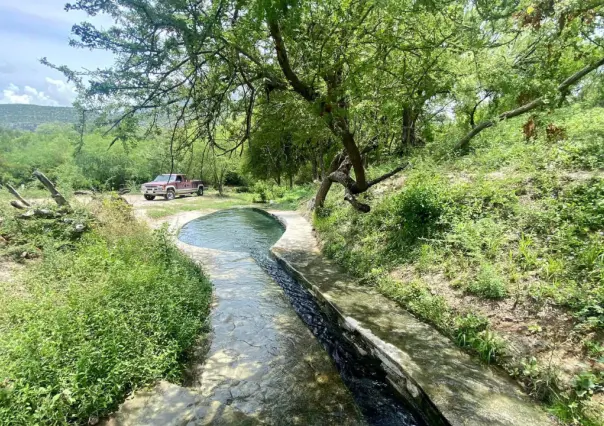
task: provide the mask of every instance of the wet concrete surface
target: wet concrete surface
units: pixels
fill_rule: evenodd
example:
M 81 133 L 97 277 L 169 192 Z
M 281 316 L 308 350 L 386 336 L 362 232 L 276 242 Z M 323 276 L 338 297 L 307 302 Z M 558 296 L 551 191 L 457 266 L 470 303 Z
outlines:
M 236 241 L 245 242 L 249 235 L 245 234 L 245 222 L 230 227 L 228 216 L 215 218 L 213 225 L 218 231 L 209 237 L 206 218 L 191 222 L 193 226 L 183 228 L 181 239 L 194 243 L 198 246 L 181 241 L 177 243 L 181 250 L 204 267 L 213 282 L 215 300 L 211 317 L 211 332 L 206 350 L 199 362 L 193 366 L 190 380 L 186 387 L 162 382 L 152 389 L 138 392 L 121 406 L 119 411 L 106 424 L 111 426 L 124 425 L 150 426 L 169 425 L 253 425 L 258 424 L 281 425 L 364 425 L 366 422 L 351 393 L 342 380 L 331 358 L 293 309 L 283 290 L 250 255 L 246 246 L 236 247 Z M 271 229 L 256 236 L 264 247 L 268 258 L 268 248 L 284 232 L 272 219 L 262 218 L 270 221 Z M 170 218 L 171 229 L 175 229 L 200 214 L 191 212 L 184 215 Z M 251 218 L 237 218 L 238 222 L 248 220 L 247 227 L 258 227 L 254 222 L 260 214 L 253 212 Z
M 374 360 L 359 355 L 353 345 L 342 337 L 342 331 L 337 322 L 330 321 L 309 292 L 289 275 L 270 254 L 269 248 L 282 236 L 284 229 L 281 224 L 265 213 L 249 209 L 232 209 L 218 212 L 187 223 L 179 234 L 181 248 L 187 253 L 189 249 L 181 244 L 201 245 L 225 253 L 230 250 L 249 254 L 260 268 L 280 287 L 277 292 L 271 292 L 266 302 L 257 311 L 262 314 L 262 307 L 272 305 L 281 294 L 311 332 L 319 343 L 327 353 L 345 385 L 350 391 L 367 423 L 380 426 L 419 425 L 418 420 L 410 412 L 410 407 L 404 404 L 387 381 L 384 372 Z M 233 267 L 233 259 L 227 259 L 224 263 L 217 259 L 211 262 L 210 273 L 214 276 Z M 234 292 L 244 300 L 248 297 L 245 289 L 245 279 L 243 275 L 237 282 Z M 291 379 L 305 381 L 304 377 L 300 375 Z M 245 264 L 242 273 L 248 268 L 251 272 L 253 268 Z M 290 333 L 301 333 L 302 328 L 298 328 Z M 326 424 L 320 422 L 312 424 Z
M 322 257 L 309 222 L 296 212 L 275 212 L 273 214 L 286 224 L 287 230 L 272 250 L 282 263 L 304 283 L 317 298 L 330 307 L 364 347 L 381 361 L 389 372 L 389 379 L 420 406 L 428 402 L 452 425 L 546 426 L 556 424 L 538 405 L 522 392 L 521 388 L 502 372 L 479 362 L 457 348 L 453 343 L 430 326 L 418 320 L 393 302 L 369 288 L 359 285 L 337 265 Z

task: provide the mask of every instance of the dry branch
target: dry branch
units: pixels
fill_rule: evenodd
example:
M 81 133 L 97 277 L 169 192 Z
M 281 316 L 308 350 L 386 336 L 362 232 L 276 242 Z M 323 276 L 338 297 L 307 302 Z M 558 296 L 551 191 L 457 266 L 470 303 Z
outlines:
M 57 204 L 61 207 L 70 207 L 68 202 L 61 193 L 57 190 L 52 182 L 40 171 L 37 170 L 32 173 L 46 188 L 50 192 L 52 197 Z
M 19 200 L 19 202 L 25 206 L 31 206 L 31 204 L 26 201 L 18 192 L 18 191 L 9 184 L 6 184 L 8 191 Z

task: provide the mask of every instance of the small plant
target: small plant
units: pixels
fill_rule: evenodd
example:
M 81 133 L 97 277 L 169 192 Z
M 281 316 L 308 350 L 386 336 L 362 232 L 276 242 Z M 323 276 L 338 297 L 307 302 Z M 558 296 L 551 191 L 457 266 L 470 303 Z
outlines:
M 522 360 L 519 367 L 512 372 L 512 376 L 516 376 L 523 381 L 529 390 L 530 394 L 539 400 L 546 402 L 551 403 L 559 398 L 560 392 L 559 376 L 557 371 L 551 366 L 544 366 L 540 364 L 534 356 L 530 358 Z
M 519 241 L 518 250 L 520 257 L 520 262 L 522 266 L 525 270 L 529 270 L 533 268 L 537 265 L 537 254 L 534 249 L 534 241 L 530 236 L 523 234 Z
M 456 342 L 463 347 L 468 347 L 476 351 L 481 359 L 489 363 L 495 360 L 498 355 L 503 351 L 504 347 L 503 340 L 492 331 L 488 329 L 489 323 L 487 319 L 481 316 L 470 313 L 465 316 L 456 318 L 455 323 L 456 330 L 455 335 Z
M 530 332 L 533 334 L 537 334 L 541 332 L 542 332 L 542 327 L 538 324 L 532 324 L 527 327 L 529 332 Z
M 594 374 L 590 372 L 583 372 L 573 378 L 573 387 L 574 391 L 578 398 L 583 398 L 592 396 L 595 392 L 602 389 L 601 379 Z
M 482 264 L 475 279 L 468 285 L 467 290 L 469 293 L 492 299 L 500 299 L 506 297 L 508 293 L 503 279 L 495 269 L 494 267 L 488 264 Z

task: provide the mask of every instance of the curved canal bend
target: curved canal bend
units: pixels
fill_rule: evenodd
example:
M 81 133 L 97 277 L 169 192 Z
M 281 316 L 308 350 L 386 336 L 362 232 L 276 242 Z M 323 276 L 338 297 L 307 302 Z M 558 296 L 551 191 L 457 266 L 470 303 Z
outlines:
M 208 353 L 194 384 L 208 400 L 208 406 L 198 409 L 198 419 L 215 423 L 253 424 L 257 421 L 270 424 L 335 425 L 418 425 L 422 424 L 396 396 L 385 382 L 384 375 L 378 367 L 358 357 L 348 342 L 341 337 L 337 326 L 328 321 L 310 294 L 284 271 L 270 255 L 269 249 L 284 233 L 282 225 L 273 218 L 251 209 L 231 209 L 204 216 L 188 223 L 180 230 L 179 241 L 202 249 L 201 261 L 206 267 L 215 286 L 216 301 L 212 316 L 213 335 Z

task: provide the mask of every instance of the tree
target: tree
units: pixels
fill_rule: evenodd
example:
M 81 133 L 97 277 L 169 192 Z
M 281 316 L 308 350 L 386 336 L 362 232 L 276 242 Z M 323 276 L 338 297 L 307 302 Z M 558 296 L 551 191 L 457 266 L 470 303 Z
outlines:
M 383 147 L 404 154 L 410 146 L 421 144 L 421 130 L 429 127 L 439 110 L 465 111 L 470 126 L 478 130 L 477 117 L 493 114 L 521 99 L 532 102 L 578 69 L 570 58 L 578 53 L 587 55 L 582 61 L 592 60 L 594 46 L 601 42 L 601 7 L 597 1 L 572 0 L 559 4 L 550 0 L 530 1 L 410 0 L 315 0 L 170 0 L 78 0 L 65 8 L 112 15 L 117 25 L 102 31 L 87 23 L 74 26 L 74 47 L 110 50 L 117 58 L 112 68 L 82 73 L 56 66 L 81 89 L 80 105 L 87 110 L 104 107 L 110 131 L 123 140 L 134 128 L 133 124 L 144 124 L 150 132 L 169 123 L 177 152 L 192 148 L 196 141 L 203 140 L 217 153 L 231 154 L 249 149 L 263 114 L 272 107 L 288 117 L 291 106 L 306 104 L 294 121 L 297 126 L 314 128 L 319 121 L 324 129 L 301 143 L 289 129 L 284 128 L 278 139 L 303 147 L 307 141 L 324 141 L 325 130 L 338 145 L 314 201 L 320 207 L 334 182 L 343 185 L 346 199 L 361 212 L 371 208 L 357 199 L 358 195 L 402 170 L 404 165 L 373 179 L 366 174 L 367 154 Z M 226 128 L 228 132 L 221 140 L 214 136 Z M 541 78 L 547 87 L 542 87 L 533 76 Z
M 380 8 L 376 3 L 363 1 L 288 2 L 284 1 L 226 1 L 198 2 L 190 0 L 164 2 L 121 0 L 78 0 L 66 8 L 86 11 L 90 14 L 107 13 L 115 18 L 116 26 L 102 32 L 88 23 L 74 26 L 73 46 L 88 48 L 99 48 L 112 51 L 118 60 L 113 68 L 82 74 L 58 67 L 82 89 L 81 103 L 89 110 L 101 105 L 119 116 L 111 126 L 117 130 L 142 112 L 149 112 L 153 116 L 148 127 L 157 126 L 163 116 L 171 116 L 174 128 L 189 129 L 181 134 L 180 147 L 191 146 L 196 139 L 207 139 L 216 149 L 226 152 L 241 149 L 250 138 L 256 99 L 262 95 L 269 101 L 272 91 L 291 91 L 310 106 L 341 146 L 342 153 L 334 157 L 342 161 L 325 176 L 324 189 L 336 182 L 344 186 L 347 199 L 359 210 L 368 211 L 370 206 L 357 202 L 356 196 L 399 171 L 401 167 L 374 179 L 368 179 L 362 152 L 382 140 L 358 140 L 356 107 L 373 98 L 376 87 L 366 76 L 377 75 L 390 66 L 389 54 L 396 49 L 411 55 L 439 48 L 447 52 L 446 40 L 457 38 L 456 32 L 464 26 L 464 2 L 433 2 L 425 5 L 410 1 L 386 1 Z M 234 114 L 245 114 L 240 130 L 231 134 L 232 148 L 227 148 L 212 137 L 212 133 Z M 420 25 L 436 30 L 437 36 L 432 38 L 413 32 Z M 325 191 L 320 191 L 316 198 L 317 205 L 323 205 Z M 430 92 L 422 90 L 420 97 L 430 97 Z M 84 76 L 91 81 L 84 89 Z M 430 62 L 426 56 L 419 63 Z

